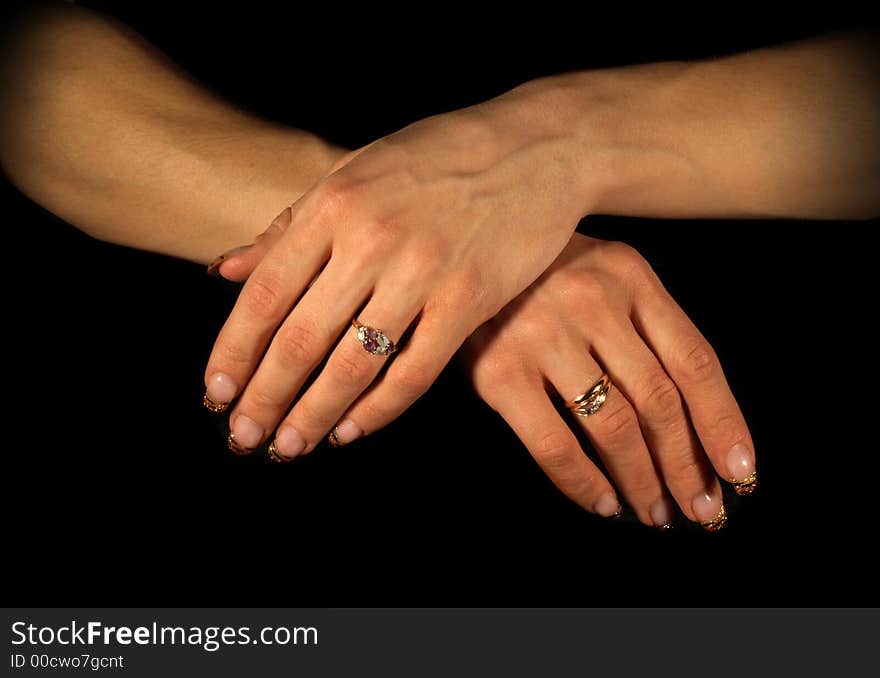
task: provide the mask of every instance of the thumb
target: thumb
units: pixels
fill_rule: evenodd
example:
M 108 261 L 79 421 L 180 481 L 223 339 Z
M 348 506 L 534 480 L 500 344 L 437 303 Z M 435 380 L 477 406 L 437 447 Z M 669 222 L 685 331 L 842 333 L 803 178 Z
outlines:
M 253 244 L 234 248 L 220 255 L 209 264 L 207 271 L 209 275 L 219 275 L 233 282 L 242 282 L 247 279 L 262 259 L 280 238 L 291 222 L 292 214 L 291 208 L 287 207 L 276 217 L 265 231 L 256 237 Z

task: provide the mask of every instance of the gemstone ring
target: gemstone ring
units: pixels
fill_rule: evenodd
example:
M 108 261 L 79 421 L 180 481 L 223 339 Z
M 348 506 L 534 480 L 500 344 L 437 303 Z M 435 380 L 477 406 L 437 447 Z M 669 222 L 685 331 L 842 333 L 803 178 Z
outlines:
M 380 330 L 375 328 L 363 325 L 356 318 L 350 323 L 357 331 L 356 337 L 366 351 L 375 355 L 389 355 L 393 353 L 398 349 L 395 343 Z

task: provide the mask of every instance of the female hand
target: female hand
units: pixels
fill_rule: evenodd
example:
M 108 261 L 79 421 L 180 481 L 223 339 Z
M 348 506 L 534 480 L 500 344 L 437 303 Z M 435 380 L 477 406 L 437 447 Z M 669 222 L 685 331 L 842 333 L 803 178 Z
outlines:
M 338 433 L 354 432 L 351 421 L 341 421 L 347 409 L 373 381 L 386 362 L 384 336 L 396 343 L 410 328 L 413 333 L 372 393 L 388 412 L 402 412 L 427 389 L 467 336 L 533 282 L 563 250 L 580 218 L 589 211 L 596 182 L 585 178 L 583 162 L 573 163 L 572 150 L 582 148 L 552 112 L 551 97 L 537 97 L 527 89 L 466 110 L 426 119 L 368 146 L 317 185 L 279 218 L 289 225 L 253 271 L 216 342 L 206 370 L 207 405 L 217 411 L 237 397 L 231 417 L 230 447 L 242 454 L 262 444 L 277 429 L 272 450 L 285 459 L 311 449 L 339 422 Z M 358 325 L 381 329 L 385 335 L 365 335 L 349 325 L 355 317 Z M 303 391 L 307 379 L 328 354 L 327 362 L 314 382 Z
M 537 281 L 468 339 L 460 353 L 480 396 L 506 420 L 557 487 L 582 507 L 607 517 L 620 512 L 615 485 L 643 523 L 663 527 L 670 525 L 674 511 L 669 494 L 688 518 L 711 530 L 723 526 L 725 516 L 717 474 L 732 483 L 739 494 L 749 494 L 756 486 L 754 448 L 749 431 L 713 350 L 664 288 L 648 264 L 632 247 L 575 234 L 559 258 Z M 589 417 L 572 417 L 592 441 L 611 479 L 605 476 L 582 451 L 574 434 L 551 400 L 553 391 L 569 402 L 590 389 L 605 371 L 613 381 L 605 402 Z M 345 415 L 357 435 L 377 430 L 397 417 L 400 411 L 378 394 L 384 389 L 381 380 L 376 389 L 362 396 Z M 272 230 L 266 240 L 224 264 L 223 275 L 242 280 L 279 235 Z
M 756 486 L 754 447 L 746 424 L 713 349 L 665 289 L 647 262 L 630 246 L 575 234 L 561 256 L 541 278 L 472 336 L 461 351 L 479 395 L 504 418 L 559 489 L 584 508 L 609 517 L 618 513 L 617 498 L 609 481 L 583 453 L 575 437 L 551 401 L 548 391 L 562 397 L 568 403 L 587 391 L 606 373 L 613 382 L 606 399 L 592 415 L 573 417 L 592 442 L 612 480 L 642 522 L 666 529 L 674 515 L 667 491 L 686 517 L 709 530 L 721 529 L 726 519 L 717 474 L 732 484 L 739 494 L 750 494 Z M 350 416 L 358 417 L 357 405 Z

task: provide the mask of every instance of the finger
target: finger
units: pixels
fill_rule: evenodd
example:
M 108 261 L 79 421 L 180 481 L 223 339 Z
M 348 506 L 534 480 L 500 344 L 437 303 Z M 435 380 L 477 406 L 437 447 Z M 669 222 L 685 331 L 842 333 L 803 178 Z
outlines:
M 640 333 L 652 347 L 667 371 L 678 386 L 685 400 L 689 414 L 701 442 L 719 475 L 733 484 L 738 494 L 750 494 L 757 484 L 754 447 L 749 430 L 738 404 L 728 384 L 720 363 L 713 349 L 687 316 L 657 280 L 657 294 L 644 294 L 635 302 L 634 321 Z
M 413 334 L 384 372 L 366 392 L 340 417 L 329 438 L 331 444 L 337 446 L 347 444 L 364 435 L 374 432 L 395 420 L 428 390 L 458 349 L 469 329 L 444 314 L 432 314 L 426 311 L 419 319 Z
M 256 368 L 277 327 L 288 314 L 294 302 L 303 292 L 329 257 L 329 242 L 314 231 L 306 229 L 292 237 L 289 231 L 287 240 L 279 242 L 265 257 L 252 274 L 243 288 L 233 309 L 216 340 L 205 371 L 206 405 L 217 411 L 224 409 L 240 392 Z
M 341 157 L 332 165 L 328 174 L 331 174 L 346 166 L 359 155 L 377 142 L 374 142 L 348 152 Z
M 279 240 L 291 222 L 291 207 L 287 207 L 277 216 L 266 230 L 256 237 L 253 244 L 237 248 L 218 257 L 209 267 L 209 272 L 213 269 L 221 276 L 231 281 L 240 282 L 246 280 L 260 262 Z
M 233 282 L 242 282 L 248 277 L 266 254 L 279 239 L 291 222 L 291 210 L 296 208 L 295 204 L 281 212 L 264 232 L 256 236 L 254 243 L 250 245 L 241 246 L 220 255 L 208 265 L 208 274 L 213 275 L 219 275 Z M 372 143 L 349 152 L 340 157 L 331 167 L 328 174 L 332 174 L 346 165 L 372 145 Z
M 235 282 L 244 282 L 263 259 L 281 238 L 290 223 L 291 208 L 287 207 L 282 213 L 278 215 L 268 228 L 255 238 L 253 244 L 239 249 L 236 253 L 228 253 L 225 260 L 218 267 L 218 273 L 228 280 Z
M 615 384 L 634 407 L 656 466 L 675 500 L 688 518 L 699 522 L 710 530 L 724 515 L 720 486 L 687 418 L 677 387 L 629 321 L 624 320 L 610 332 L 597 332 L 594 338 L 594 349 L 597 359 L 606 366 Z
M 255 448 L 273 431 L 314 369 L 325 357 L 369 294 L 369 281 L 359 278 L 342 257 L 332 259 L 279 328 L 242 394 L 230 418 L 232 448 L 239 453 Z
M 629 504 L 643 523 L 665 529 L 670 528 L 673 517 L 673 507 L 665 492 L 644 438 L 634 409 L 620 391 L 613 387 L 609 390 L 605 401 L 594 414 L 587 416 L 575 416 L 579 426 L 585 431 L 602 459 L 606 469 Z M 569 402 L 591 389 L 599 380 L 603 371 L 583 345 L 572 344 L 543 353 L 542 368 L 547 378 L 559 394 Z
M 396 343 L 416 317 L 421 307 L 421 299 L 414 297 L 407 298 L 407 291 L 390 286 L 397 292 L 393 295 L 377 291 L 364 309 L 359 312 L 357 322 L 359 328 L 351 327 L 345 332 L 317 378 L 297 402 L 279 427 L 274 443 L 274 448 L 279 456 L 289 459 L 313 449 L 330 431 L 353 402 L 373 381 L 396 348 Z
M 493 400 L 493 405 L 524 444 L 533 457 L 557 488 L 581 507 L 604 517 L 613 517 L 620 514 L 621 509 L 615 490 L 605 476 L 582 450 L 574 434 L 552 404 L 540 380 L 536 379 L 531 383 L 525 380 L 516 386 L 507 388 Z

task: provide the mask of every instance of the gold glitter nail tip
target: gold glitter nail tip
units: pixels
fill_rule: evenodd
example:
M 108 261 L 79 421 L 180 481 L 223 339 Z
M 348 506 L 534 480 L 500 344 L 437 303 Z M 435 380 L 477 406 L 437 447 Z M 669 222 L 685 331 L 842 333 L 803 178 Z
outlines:
M 245 455 L 250 454 L 251 450 L 242 446 L 235 441 L 234 433 L 230 432 L 227 438 L 227 446 L 230 451 L 237 455 Z
M 712 532 L 720 530 L 725 527 L 727 519 L 726 510 L 724 506 L 722 505 L 718 513 L 713 519 L 699 523 L 708 532 Z
M 740 481 L 730 480 L 734 487 L 735 492 L 739 495 L 744 496 L 751 494 L 756 489 L 757 483 L 757 476 L 756 471 L 752 471 L 752 473 L 746 478 Z
M 334 448 L 338 448 L 343 446 L 343 444 L 338 437 L 336 428 L 334 427 L 330 433 L 327 438 L 328 443 Z
M 294 458 L 288 458 L 278 454 L 274 439 L 269 445 L 267 451 L 267 457 L 274 462 L 279 463 L 287 463 L 291 462 Z
M 206 392 L 203 399 L 203 404 L 205 408 L 214 413 L 221 413 L 225 411 L 228 407 L 229 403 L 220 403 L 215 401 L 209 397 Z
M 206 268 L 207 275 L 212 276 L 219 276 L 219 269 L 223 262 L 228 258 L 225 253 L 220 255 L 210 262 Z

